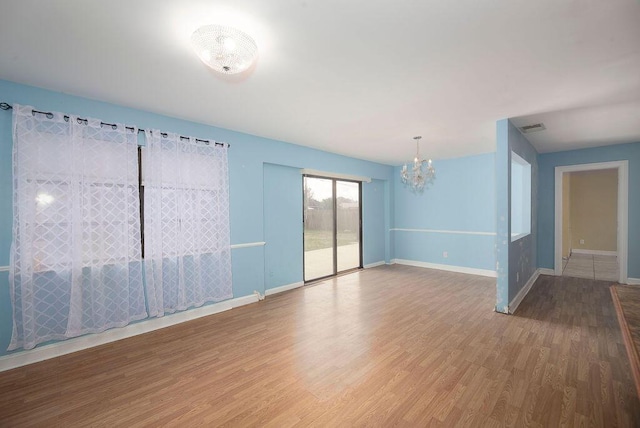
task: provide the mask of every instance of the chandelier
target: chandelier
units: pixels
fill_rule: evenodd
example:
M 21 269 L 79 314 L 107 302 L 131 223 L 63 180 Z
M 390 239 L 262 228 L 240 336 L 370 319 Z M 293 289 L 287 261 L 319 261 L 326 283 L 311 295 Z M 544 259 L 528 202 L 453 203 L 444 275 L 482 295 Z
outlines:
M 435 178 L 435 171 L 431 160 L 420 159 L 419 150 L 419 142 L 422 137 L 420 135 L 413 138 L 416 142 L 416 157 L 414 158 L 412 167 L 409 169 L 407 163 L 404 164 L 401 171 L 401 178 L 403 183 L 409 185 L 414 192 L 421 192 L 426 185 L 432 184 Z
M 250 36 L 243 32 L 231 27 L 216 25 L 207 25 L 199 28 L 192 34 L 191 39 L 192 44 L 200 59 L 207 65 L 217 71 L 224 74 L 235 74 L 243 72 L 251 66 L 257 55 L 257 47 L 255 42 Z

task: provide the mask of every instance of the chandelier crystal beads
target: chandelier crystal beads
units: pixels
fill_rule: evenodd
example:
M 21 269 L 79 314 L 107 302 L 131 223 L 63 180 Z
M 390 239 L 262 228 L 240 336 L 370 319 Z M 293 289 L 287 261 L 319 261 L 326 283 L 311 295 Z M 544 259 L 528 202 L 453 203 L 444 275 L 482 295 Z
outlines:
M 413 191 L 420 192 L 424 190 L 425 186 L 432 184 L 435 178 L 435 170 L 430 159 L 426 160 L 420 158 L 419 149 L 419 142 L 422 137 L 420 135 L 413 138 L 416 142 L 416 154 L 410 169 L 407 163 L 404 164 L 401 170 L 401 178 L 403 183 L 409 185 Z

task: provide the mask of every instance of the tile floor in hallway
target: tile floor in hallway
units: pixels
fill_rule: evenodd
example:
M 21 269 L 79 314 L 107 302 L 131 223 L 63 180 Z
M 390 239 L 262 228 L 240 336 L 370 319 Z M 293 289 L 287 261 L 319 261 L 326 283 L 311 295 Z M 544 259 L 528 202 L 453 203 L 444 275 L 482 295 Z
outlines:
M 597 280 L 603 280 L 618 281 L 618 264 L 616 256 L 593 255 L 587 254 L 571 253 L 569 260 L 563 260 L 563 276 L 594 279 Z

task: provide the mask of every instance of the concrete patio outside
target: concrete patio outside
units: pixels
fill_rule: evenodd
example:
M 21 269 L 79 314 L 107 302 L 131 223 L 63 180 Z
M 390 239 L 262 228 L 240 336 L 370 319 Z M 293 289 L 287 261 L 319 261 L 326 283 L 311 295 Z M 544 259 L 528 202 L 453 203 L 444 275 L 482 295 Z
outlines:
M 305 251 L 304 257 L 305 269 L 305 281 L 307 281 L 333 274 L 333 248 L 325 248 L 308 251 Z M 337 246 L 338 272 L 358 267 L 360 262 L 359 251 L 359 243 L 353 243 L 344 245 Z

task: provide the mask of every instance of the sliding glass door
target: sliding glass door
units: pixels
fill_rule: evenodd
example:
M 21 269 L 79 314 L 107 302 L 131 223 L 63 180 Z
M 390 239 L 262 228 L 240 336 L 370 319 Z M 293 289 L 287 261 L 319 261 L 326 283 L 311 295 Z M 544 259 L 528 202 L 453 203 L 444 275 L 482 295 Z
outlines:
M 322 178 L 304 176 L 304 211 L 303 215 L 304 227 L 304 280 L 307 281 L 335 274 L 334 255 L 334 238 L 335 234 L 334 213 L 333 180 Z
M 347 270 L 361 267 L 360 222 L 360 187 L 361 183 L 357 182 L 339 181 L 337 179 L 335 188 L 336 202 L 336 206 L 337 256 L 337 272 L 341 272 Z
M 304 202 L 304 281 L 310 281 L 334 275 L 341 272 L 362 267 L 361 246 L 361 184 L 357 182 L 310 176 L 303 176 Z

